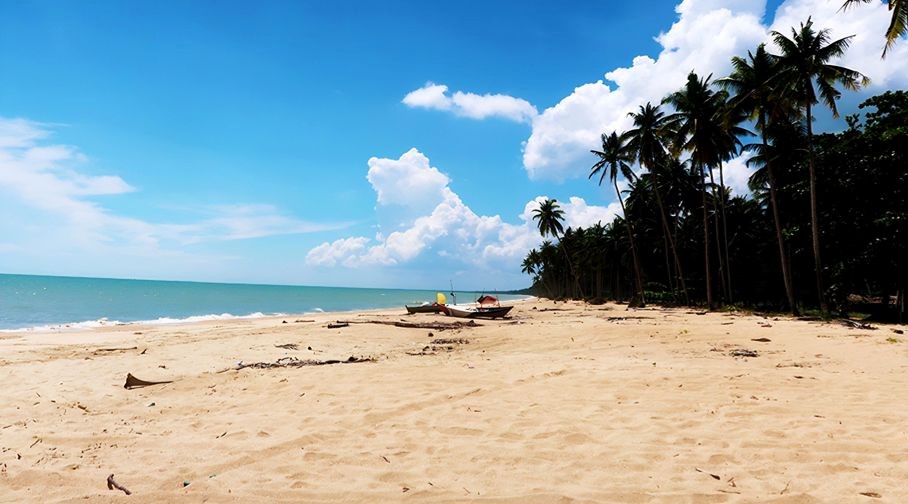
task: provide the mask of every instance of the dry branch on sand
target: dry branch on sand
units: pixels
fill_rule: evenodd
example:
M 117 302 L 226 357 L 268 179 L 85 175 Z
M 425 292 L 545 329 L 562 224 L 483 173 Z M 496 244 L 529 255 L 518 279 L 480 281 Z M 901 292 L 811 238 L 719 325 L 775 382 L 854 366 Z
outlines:
M 351 356 L 345 360 L 316 360 L 310 359 L 302 360 L 295 357 L 283 357 L 274 362 L 238 363 L 236 367 L 231 369 L 240 370 L 246 368 L 264 369 L 281 368 L 294 368 L 310 366 L 317 366 L 339 364 L 344 364 L 370 362 L 376 362 L 375 357 L 359 357 Z
M 107 478 L 107 486 L 109 490 L 116 489 L 122 491 L 127 495 L 131 495 L 131 493 L 128 489 L 117 483 L 114 479 L 114 474 L 110 474 Z
M 424 329 L 432 329 L 441 331 L 449 329 L 456 329 L 480 327 L 482 326 L 473 320 L 466 321 L 442 322 L 421 322 L 417 323 L 401 321 L 378 320 L 344 321 L 337 321 L 338 327 L 344 327 L 351 324 L 372 324 L 391 325 L 396 327 Z

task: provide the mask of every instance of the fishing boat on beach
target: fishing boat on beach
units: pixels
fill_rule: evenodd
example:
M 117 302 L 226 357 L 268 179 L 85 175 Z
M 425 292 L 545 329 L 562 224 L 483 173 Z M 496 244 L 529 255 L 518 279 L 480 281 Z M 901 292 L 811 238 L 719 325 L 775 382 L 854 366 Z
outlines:
M 405 305 L 406 310 L 409 314 L 422 313 L 439 313 L 443 311 L 444 305 L 440 305 L 437 303 L 433 303 L 425 302 L 419 305 Z
M 446 315 L 463 318 L 487 318 L 491 319 L 504 317 L 514 307 L 510 306 L 486 306 L 460 305 L 445 305 L 443 310 Z
M 477 300 L 475 305 L 462 305 L 452 304 L 444 306 L 443 311 L 446 315 L 464 318 L 489 318 L 491 319 L 505 317 L 514 306 L 502 306 L 496 297 L 489 295 L 482 295 Z
M 418 305 L 405 305 L 408 314 L 423 313 L 439 313 L 443 312 L 446 301 L 446 296 L 440 292 L 436 294 L 436 302 L 424 302 Z

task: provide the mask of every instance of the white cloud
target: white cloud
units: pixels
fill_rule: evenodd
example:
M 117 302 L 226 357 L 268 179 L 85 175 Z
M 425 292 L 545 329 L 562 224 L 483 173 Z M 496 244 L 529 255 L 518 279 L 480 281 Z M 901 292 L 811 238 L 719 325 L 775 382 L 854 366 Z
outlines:
M 453 100 L 446 95 L 448 88 L 446 85 L 440 85 L 429 82 L 421 88 L 410 92 L 403 98 L 402 103 L 414 108 L 423 108 L 439 110 L 450 110 L 453 106 Z
M 410 92 L 403 98 L 402 102 L 409 107 L 450 111 L 459 116 L 482 120 L 491 117 L 498 117 L 518 122 L 530 123 L 538 114 L 537 109 L 526 100 L 502 94 L 485 94 L 481 95 L 457 91 L 448 96 L 448 86 L 429 82 L 421 88 Z
M 681 17 L 670 29 L 655 39 L 664 47 L 656 59 L 645 56 L 635 57 L 630 67 L 615 69 L 605 74 L 605 78 L 614 83 L 613 87 L 601 81 L 581 85 L 556 105 L 543 111 L 533 124 L 533 130 L 524 150 L 524 164 L 530 178 L 559 180 L 583 176 L 587 173 L 589 162 L 589 149 L 594 148 L 603 132 L 627 130 L 632 124 L 626 115 L 648 101 L 656 103 L 683 83 L 687 73 L 694 70 L 704 75 L 712 73 L 718 76 L 728 72 L 731 55 L 740 54 L 757 45 L 765 36 L 767 30 L 758 21 L 765 4 L 762 0 L 740 0 L 729 2 L 714 0 L 685 0 L 675 8 Z
M 746 166 L 746 161 L 751 157 L 751 153 L 745 153 L 725 163 L 723 167 L 724 184 L 732 190 L 732 196 L 749 196 L 748 179 L 757 169 Z M 718 172 L 714 175 L 718 178 Z M 716 183 L 720 182 L 717 178 Z
M 467 264 L 473 267 L 496 267 L 516 270 L 519 260 L 532 248 L 542 242 L 531 213 L 548 197 L 540 196 L 527 203 L 516 224 L 506 222 L 499 216 L 484 216 L 475 214 L 446 183 L 440 190 L 440 199 L 430 211 L 413 219 L 412 223 L 387 235 L 377 234 L 375 241 L 365 237 L 351 237 L 323 243 L 309 251 L 305 262 L 311 266 L 330 266 L 342 265 L 348 267 L 379 265 L 387 266 L 403 264 L 430 256 L 446 258 L 443 264 L 450 266 L 451 262 Z M 608 224 L 617 213 L 617 203 L 606 207 L 588 205 L 583 198 L 571 197 L 567 203 L 561 203 L 567 227 L 588 227 L 597 223 Z M 371 173 L 375 166 L 399 166 L 405 158 L 412 162 L 406 163 L 406 172 L 417 179 L 432 178 L 437 171 L 419 151 L 412 149 L 398 160 L 372 158 L 369 164 Z M 379 198 L 397 184 L 394 178 L 370 179 Z
M 839 10 L 843 2 L 822 0 L 789 0 L 781 5 L 777 11 L 771 28 L 791 38 L 791 27 L 797 27 L 811 15 L 815 29 L 829 29 L 832 40 L 854 35 L 849 48 L 838 64 L 860 71 L 870 77 L 872 81 L 869 92 L 874 93 L 890 88 L 908 88 L 908 39 L 902 38 L 887 54 L 885 59 L 880 58 L 885 44 L 884 32 L 892 16 L 884 3 L 876 2 L 855 6 L 843 12 Z
M 877 92 L 886 88 L 900 88 L 908 85 L 908 41 L 901 41 L 885 60 L 879 59 L 883 44 L 882 36 L 889 19 L 889 12 L 881 2 L 855 8 L 843 13 L 838 11 L 842 2 L 835 0 L 787 0 L 778 8 L 771 27 L 762 22 L 765 0 L 684 0 L 675 8 L 680 17 L 669 29 L 655 39 L 663 47 L 655 59 L 644 55 L 634 58 L 630 67 L 613 69 L 605 74 L 605 80 L 579 85 L 571 94 L 545 110 L 532 121 L 533 128 L 524 150 L 524 165 L 530 178 L 560 180 L 585 176 L 590 162 L 589 149 L 596 147 L 600 133 L 627 130 L 631 125 L 627 114 L 648 101 L 658 103 L 663 97 L 681 86 L 687 73 L 692 70 L 703 76 L 713 74 L 715 79 L 730 72 L 730 57 L 744 54 L 762 42 L 769 42 L 769 29 L 776 29 L 786 34 L 812 14 L 816 28 L 830 28 L 835 38 L 856 34 L 851 47 L 840 63 L 871 76 L 873 84 L 869 92 Z
M 113 247 L 123 250 L 133 247 L 159 251 L 162 244 L 178 245 L 208 241 L 236 240 L 283 234 L 292 234 L 337 228 L 341 226 L 314 224 L 284 215 L 275 207 L 268 205 L 232 205 L 197 208 L 200 219 L 188 224 L 156 223 L 137 218 L 118 215 L 96 201 L 96 197 L 123 195 L 137 190 L 117 175 L 87 175 L 77 169 L 89 160 L 73 146 L 43 143 L 51 136 L 52 131 L 48 125 L 22 119 L 0 118 L 0 191 L 6 212 L 14 212 L 21 217 L 16 224 L 8 218 L 1 229 L 8 239 L 15 240 L 25 234 L 55 236 L 55 246 L 62 248 L 74 247 L 89 251 Z M 14 242 L 15 248 L 5 247 L 4 251 L 23 250 Z
M 428 158 L 414 148 L 404 154 L 397 160 L 373 157 L 368 160 L 369 169 L 366 177 L 377 193 L 377 200 L 380 205 L 390 206 L 394 205 L 419 209 L 429 205 L 433 206 L 444 198 L 443 192 L 450 180 L 447 176 L 434 167 L 430 167 Z
M 329 243 L 325 242 L 309 251 L 306 257 L 306 263 L 315 266 L 334 266 L 348 258 L 358 256 L 365 248 L 370 239 L 363 237 L 352 237 L 339 239 Z

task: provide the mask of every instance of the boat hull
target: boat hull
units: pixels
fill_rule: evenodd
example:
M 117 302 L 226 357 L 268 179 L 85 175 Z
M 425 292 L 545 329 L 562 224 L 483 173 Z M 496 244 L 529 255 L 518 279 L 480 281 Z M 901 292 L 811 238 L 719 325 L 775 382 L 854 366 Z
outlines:
M 430 305 L 419 305 L 415 306 L 405 305 L 406 309 L 409 314 L 422 313 L 439 313 L 443 311 L 443 305 L 434 304 Z
M 447 315 L 462 318 L 486 318 L 491 319 L 505 317 L 513 307 L 509 306 L 501 307 L 482 307 L 464 306 L 446 305 L 444 311 Z

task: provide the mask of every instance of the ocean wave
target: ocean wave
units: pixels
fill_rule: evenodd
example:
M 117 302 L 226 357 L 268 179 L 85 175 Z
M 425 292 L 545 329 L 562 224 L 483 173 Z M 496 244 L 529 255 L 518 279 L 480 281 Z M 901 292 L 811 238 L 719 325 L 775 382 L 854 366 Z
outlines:
M 118 320 L 110 320 L 106 317 L 95 320 L 25 327 L 16 329 L 0 329 L 0 333 L 31 332 L 59 332 L 83 330 L 115 326 L 144 325 L 164 325 L 210 321 L 223 320 L 252 319 L 273 316 L 284 316 L 284 313 L 267 314 L 260 312 L 256 312 L 246 315 L 235 315 L 228 313 L 199 315 L 182 318 L 162 317 L 155 319 L 123 322 Z
M 62 331 L 79 330 L 121 325 L 125 323 L 116 320 L 112 321 L 102 317 L 101 319 L 67 323 L 43 325 L 18 328 L 19 329 L 4 329 L 0 330 L 2 333 L 25 332 L 39 332 Z

